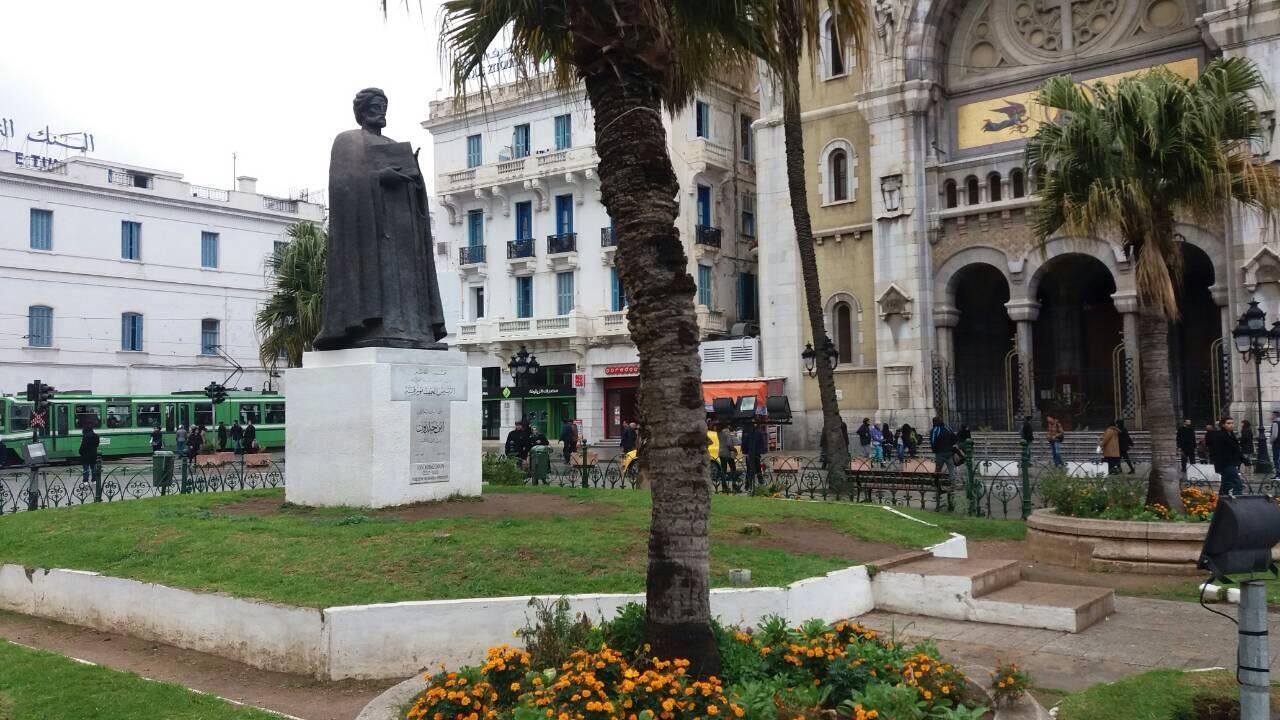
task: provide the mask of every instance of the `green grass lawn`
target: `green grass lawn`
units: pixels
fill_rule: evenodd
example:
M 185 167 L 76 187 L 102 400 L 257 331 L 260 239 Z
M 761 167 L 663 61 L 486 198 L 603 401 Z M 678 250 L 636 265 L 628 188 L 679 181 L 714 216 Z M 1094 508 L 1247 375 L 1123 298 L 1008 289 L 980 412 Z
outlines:
M 234 705 L 208 695 L 198 694 L 177 685 L 150 681 L 136 675 L 84 664 L 59 655 L 29 649 L 0 640 L 0 716 L 0 720 L 150 720 L 160 717 L 170 720 L 279 720 L 277 715 Z
M 1218 671 L 1202 673 L 1187 673 L 1170 669 L 1158 669 L 1108 684 L 1096 685 L 1082 692 L 1066 697 L 1059 706 L 1057 720 L 1201 720 L 1214 720 L 1196 712 L 1193 701 L 1196 696 L 1201 695 L 1218 699 L 1238 698 L 1239 690 L 1232 671 Z M 1273 684 L 1272 707 L 1280 706 L 1280 684 Z
M 1205 580 L 1204 576 L 1193 578 L 1189 578 L 1182 584 L 1175 588 L 1154 587 L 1147 589 L 1132 589 L 1116 590 L 1121 594 L 1141 597 L 1192 602 L 1198 602 L 1200 598 L 1200 586 Z M 1266 582 L 1268 606 L 1280 607 L 1280 585 L 1274 582 Z M 1230 585 L 1226 587 L 1238 589 L 1239 585 Z M 1268 580 L 1270 576 L 1258 576 Z
M 517 493 L 555 495 L 570 503 L 592 503 L 585 512 L 529 517 L 445 517 L 407 521 L 386 513 L 347 509 L 282 508 L 283 490 L 166 497 L 0 516 L 0 562 L 86 570 L 175 586 L 312 607 L 433 599 L 597 592 L 638 592 L 643 590 L 650 505 L 647 491 L 540 488 L 492 488 L 486 495 Z M 852 564 L 848 555 L 813 547 L 804 552 L 769 545 L 769 523 L 796 523 L 860 541 L 919 548 L 947 539 L 946 531 L 903 518 L 876 506 L 717 495 L 713 500 L 711 557 L 714 584 L 727 585 L 729 568 L 751 568 L 755 585 L 780 585 Z M 1021 523 L 975 522 L 953 516 L 912 512 L 947 527 L 1002 537 L 1020 532 Z M 236 515 L 226 507 L 252 501 L 272 512 L 265 516 Z M 739 533 L 746 523 L 760 523 L 767 529 L 763 539 Z

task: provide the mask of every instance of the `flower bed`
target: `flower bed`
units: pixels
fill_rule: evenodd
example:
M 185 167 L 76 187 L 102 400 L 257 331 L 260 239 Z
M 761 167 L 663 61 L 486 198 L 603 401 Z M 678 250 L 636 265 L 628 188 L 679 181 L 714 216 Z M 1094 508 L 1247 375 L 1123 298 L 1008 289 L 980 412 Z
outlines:
M 642 720 L 784 720 L 834 714 L 847 720 L 978 720 L 989 715 L 980 695 L 957 668 L 943 661 L 932 643 L 909 646 L 893 642 L 849 620 L 830 624 L 815 620 L 790 628 L 780 617 L 765 618 L 754 631 L 714 625 L 724 668 L 719 676 L 695 678 L 686 660 L 663 661 L 649 657 L 643 640 L 644 607 L 628 605 L 617 618 L 594 628 L 584 619 L 569 619 L 567 603 L 553 609 L 541 608 L 539 625 L 517 633 L 526 639 L 527 650 L 503 646 L 491 648 L 483 665 L 428 675 L 428 689 L 417 697 L 405 715 L 406 720 Z

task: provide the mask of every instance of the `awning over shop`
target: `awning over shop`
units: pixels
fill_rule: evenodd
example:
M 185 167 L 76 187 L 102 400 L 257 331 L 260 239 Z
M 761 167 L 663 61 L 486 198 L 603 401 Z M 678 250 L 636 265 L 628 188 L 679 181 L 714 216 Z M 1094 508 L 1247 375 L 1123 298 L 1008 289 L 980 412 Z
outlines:
M 784 380 L 780 378 L 761 378 L 757 379 L 726 380 L 722 381 L 703 381 L 704 406 L 707 412 L 712 412 L 714 398 L 730 398 L 736 402 L 739 397 L 753 395 L 757 398 L 756 407 L 757 414 L 765 414 L 767 396 L 773 394 L 782 394 Z

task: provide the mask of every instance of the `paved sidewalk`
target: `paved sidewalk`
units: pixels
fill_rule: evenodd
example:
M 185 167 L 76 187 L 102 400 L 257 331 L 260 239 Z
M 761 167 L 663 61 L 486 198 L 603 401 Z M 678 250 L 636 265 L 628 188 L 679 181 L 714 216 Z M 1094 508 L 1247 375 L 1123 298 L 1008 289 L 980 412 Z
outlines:
M 1192 603 L 1124 597 L 1116 597 L 1116 614 L 1079 634 L 877 612 L 862 616 L 859 621 L 871 628 L 909 640 L 933 639 L 953 663 L 991 668 L 999 662 L 1015 662 L 1029 670 L 1036 686 L 1074 692 L 1100 682 L 1109 682 L 1156 667 L 1193 668 L 1214 667 L 1236 667 L 1236 625 Z M 1280 614 L 1270 614 L 1272 671 L 1280 670 Z M 1237 606 L 1216 604 L 1209 606 L 1234 617 Z

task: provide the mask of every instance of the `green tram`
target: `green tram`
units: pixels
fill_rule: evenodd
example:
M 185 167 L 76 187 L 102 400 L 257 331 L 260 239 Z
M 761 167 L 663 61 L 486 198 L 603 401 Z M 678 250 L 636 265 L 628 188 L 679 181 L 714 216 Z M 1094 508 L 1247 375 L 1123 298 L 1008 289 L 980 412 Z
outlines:
M 284 447 L 285 398 L 274 392 L 229 391 L 225 401 L 215 407 L 201 390 L 161 395 L 98 396 L 87 392 L 59 392 L 50 402 L 46 429 L 40 432 L 50 460 L 64 460 L 78 457 L 81 430 L 85 423 L 92 423 L 100 436 L 100 453 L 104 458 L 151 454 L 150 434 L 157 425 L 162 429 L 165 449 L 176 450 L 175 430 L 182 425 L 203 425 L 207 430 L 206 438 L 216 442 L 216 426 L 221 421 L 229 427 L 237 420 L 243 426 L 251 420 L 255 425 L 257 442 L 264 450 Z M 30 424 L 34 405 L 14 396 L 1 396 L 0 401 L 0 438 L 3 442 L 5 464 L 21 463 L 21 447 L 32 438 Z

